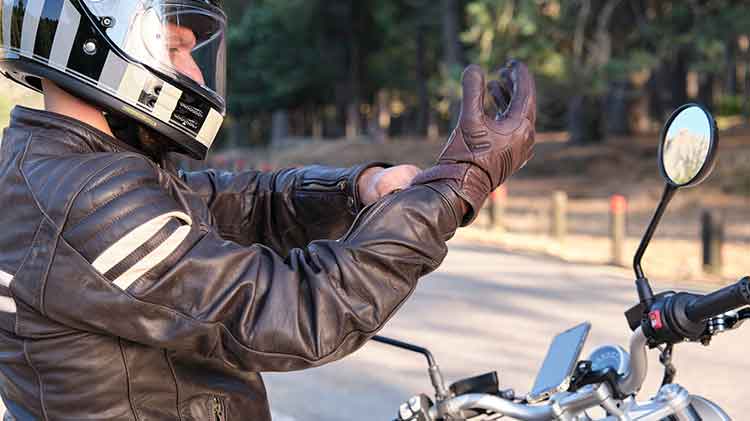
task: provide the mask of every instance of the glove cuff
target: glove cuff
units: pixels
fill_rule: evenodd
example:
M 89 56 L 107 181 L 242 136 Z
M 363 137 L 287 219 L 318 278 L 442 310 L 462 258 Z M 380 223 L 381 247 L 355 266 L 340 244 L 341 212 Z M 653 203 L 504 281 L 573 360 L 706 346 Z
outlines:
M 465 202 L 454 204 L 454 211 L 459 215 L 463 215 L 461 225 L 466 226 L 473 222 L 484 204 L 492 189 L 490 181 L 486 173 L 474 165 L 466 163 L 457 163 L 453 164 L 440 164 L 424 171 L 416 176 L 412 183 L 413 185 L 422 184 L 444 183 L 454 191 L 457 196 Z

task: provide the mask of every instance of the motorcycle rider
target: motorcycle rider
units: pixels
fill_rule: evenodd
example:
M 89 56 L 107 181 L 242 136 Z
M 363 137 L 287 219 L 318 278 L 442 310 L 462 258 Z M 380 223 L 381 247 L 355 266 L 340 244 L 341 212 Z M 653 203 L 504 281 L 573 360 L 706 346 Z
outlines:
M 437 164 L 413 178 L 413 166 L 383 170 L 374 164 L 345 169 L 310 167 L 267 173 L 181 172 L 166 157 L 172 151 L 204 159 L 224 116 L 224 14 L 218 0 L 29 0 L 23 3 L 3 0 L 0 67 L 9 78 L 44 93 L 47 112 L 16 107 L 0 148 L 0 195 L 5 203 L 0 222 L 5 229 L 0 235 L 0 394 L 14 419 L 92 419 L 271 420 L 260 372 L 297 370 L 329 363 L 356 350 L 375 334 L 413 292 L 418 279 L 436 268 L 446 255 L 446 242 L 459 226 L 470 224 L 487 196 L 530 158 L 534 139 L 535 95 L 533 81 L 524 65 L 512 62 L 490 89 L 496 101 L 512 97 L 508 110 L 495 121 L 484 114 L 485 77 L 477 66 L 465 70 L 462 115 Z

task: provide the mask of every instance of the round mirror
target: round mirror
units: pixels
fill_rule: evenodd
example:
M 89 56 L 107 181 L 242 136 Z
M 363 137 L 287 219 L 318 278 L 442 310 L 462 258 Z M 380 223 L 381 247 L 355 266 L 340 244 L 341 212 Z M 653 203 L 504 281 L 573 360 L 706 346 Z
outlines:
M 659 151 L 661 172 L 669 184 L 675 187 L 686 187 L 696 185 L 703 181 L 712 171 L 715 159 L 718 142 L 718 138 L 715 121 L 709 112 L 699 105 L 693 104 L 687 104 L 677 109 L 672 115 L 665 126 Z

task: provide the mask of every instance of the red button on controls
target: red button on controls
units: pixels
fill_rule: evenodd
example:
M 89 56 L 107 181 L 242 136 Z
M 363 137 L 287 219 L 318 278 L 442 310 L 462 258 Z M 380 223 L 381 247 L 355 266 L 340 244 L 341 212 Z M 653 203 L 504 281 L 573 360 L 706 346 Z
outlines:
M 663 324 L 661 316 L 661 312 L 658 310 L 654 310 L 649 313 L 649 318 L 653 329 L 658 330 L 663 328 Z

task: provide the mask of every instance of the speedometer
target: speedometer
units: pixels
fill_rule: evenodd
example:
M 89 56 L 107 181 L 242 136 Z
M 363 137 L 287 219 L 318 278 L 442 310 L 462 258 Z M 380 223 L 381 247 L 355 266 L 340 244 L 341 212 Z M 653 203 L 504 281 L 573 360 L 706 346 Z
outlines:
M 598 371 L 608 368 L 612 368 L 616 370 L 618 374 L 623 375 L 627 373 L 629 369 L 629 356 L 625 350 L 622 347 L 614 345 L 604 345 L 591 352 L 589 359 L 592 363 L 592 370 Z

